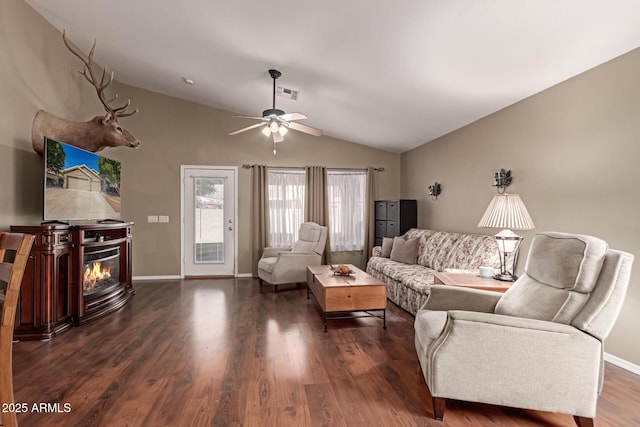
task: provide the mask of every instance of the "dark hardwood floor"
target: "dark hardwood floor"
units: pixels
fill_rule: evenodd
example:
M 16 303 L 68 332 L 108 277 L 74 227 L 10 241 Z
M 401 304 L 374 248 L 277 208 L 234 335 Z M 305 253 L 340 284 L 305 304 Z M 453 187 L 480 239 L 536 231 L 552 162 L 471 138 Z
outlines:
M 101 319 L 67 331 L 48 342 L 21 342 L 14 344 L 14 378 L 16 402 L 27 403 L 28 411 L 17 416 L 21 426 L 410 426 L 573 426 L 572 416 L 453 401 L 448 402 L 444 422 L 433 420 L 431 402 L 414 351 L 413 317 L 390 303 L 386 332 L 379 318 L 331 321 L 326 334 L 314 299 L 307 300 L 305 289 L 282 290 L 276 295 L 253 279 L 224 279 L 220 280 L 148 281 L 135 283 L 137 294 L 126 307 Z M 599 402 L 596 426 L 640 426 L 640 377 L 608 364 L 604 392 Z

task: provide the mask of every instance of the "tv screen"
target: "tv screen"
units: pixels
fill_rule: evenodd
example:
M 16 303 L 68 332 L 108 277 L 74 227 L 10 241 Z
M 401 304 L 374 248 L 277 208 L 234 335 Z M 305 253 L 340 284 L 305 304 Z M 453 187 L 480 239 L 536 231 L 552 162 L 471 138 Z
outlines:
M 43 217 L 45 221 L 100 220 L 109 219 L 120 220 L 121 212 L 120 194 L 121 174 L 121 163 L 82 149 L 60 142 L 45 138 L 44 162 L 45 166 L 44 212 Z

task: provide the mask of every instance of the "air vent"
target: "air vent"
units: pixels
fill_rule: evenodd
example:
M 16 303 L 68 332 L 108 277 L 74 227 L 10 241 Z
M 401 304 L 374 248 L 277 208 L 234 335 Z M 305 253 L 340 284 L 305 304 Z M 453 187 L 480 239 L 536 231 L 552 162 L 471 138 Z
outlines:
M 278 86 L 276 91 L 277 95 L 284 98 L 293 100 L 297 100 L 298 96 L 298 91 Z

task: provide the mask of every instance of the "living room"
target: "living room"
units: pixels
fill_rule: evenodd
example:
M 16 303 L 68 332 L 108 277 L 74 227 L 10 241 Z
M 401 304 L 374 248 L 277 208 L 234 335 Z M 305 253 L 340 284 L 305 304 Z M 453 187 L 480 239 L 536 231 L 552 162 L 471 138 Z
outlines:
M 299 134 L 284 142 L 274 158 L 270 144 L 257 144 L 255 135 L 245 133 L 231 137 L 227 134 L 243 125 L 232 112 L 168 96 L 118 82 L 118 70 L 113 85 L 122 100 L 130 99 L 139 113 L 122 121 L 127 129 L 143 142 L 139 149 L 117 148 L 104 150 L 104 154 L 122 161 L 127 184 L 122 188 L 123 218 L 134 223 L 133 266 L 134 281 L 177 280 L 181 278 L 180 165 L 226 165 L 238 167 L 238 277 L 251 277 L 252 266 L 251 237 L 251 172 L 240 167 L 244 164 L 266 164 L 270 166 L 305 166 L 311 163 L 334 168 L 385 168 L 375 176 L 375 200 L 404 198 L 418 200 L 418 228 L 490 234 L 476 225 L 496 191 L 491 182 L 495 171 L 505 167 L 514 173 L 514 181 L 508 191 L 520 194 L 536 224 L 536 230 L 525 231 L 518 270 L 522 270 L 534 233 L 548 230 L 592 235 L 605 239 L 611 247 L 640 255 L 640 231 L 636 220 L 640 207 L 636 194 L 640 173 L 634 162 L 640 152 L 636 137 L 640 132 L 640 84 L 640 50 L 636 49 L 411 150 L 396 153 L 327 136 L 316 137 Z M 13 0 L 0 3 L 1 108 L 0 131 L 0 177 L 4 206 L 0 213 L 0 229 L 8 230 L 11 225 L 38 224 L 42 221 L 42 158 L 31 148 L 31 123 L 39 108 L 70 119 L 85 120 L 103 111 L 92 87 L 78 74 L 79 62 L 63 45 L 60 32 L 22 0 Z M 634 337 L 640 318 L 640 290 L 634 285 L 640 278 L 636 267 L 619 319 L 606 341 L 606 360 L 640 375 L 640 344 Z M 427 194 L 427 187 L 435 181 L 442 183 L 442 194 L 434 201 Z M 148 215 L 168 215 L 169 223 L 147 223 Z M 524 73 L 539 73 L 543 70 L 531 68 Z M 257 101 L 256 114 L 264 107 Z M 464 92 L 472 88 L 455 88 Z

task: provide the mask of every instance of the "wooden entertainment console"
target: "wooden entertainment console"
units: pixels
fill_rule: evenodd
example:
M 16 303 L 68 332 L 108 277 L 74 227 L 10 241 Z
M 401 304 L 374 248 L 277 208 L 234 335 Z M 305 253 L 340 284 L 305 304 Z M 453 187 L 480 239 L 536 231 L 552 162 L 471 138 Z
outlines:
M 131 251 L 133 222 L 78 225 L 11 226 L 11 231 L 36 235 L 22 283 L 16 317 L 14 339 L 35 340 L 49 339 L 73 325 L 79 325 L 87 321 L 100 317 L 125 305 L 135 292 L 132 283 L 132 258 Z M 99 260 L 112 268 L 112 272 L 101 269 Z M 93 275 L 94 271 L 99 275 L 97 280 Z

